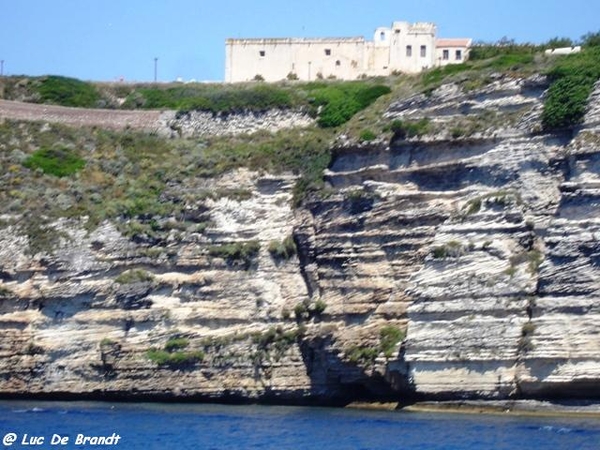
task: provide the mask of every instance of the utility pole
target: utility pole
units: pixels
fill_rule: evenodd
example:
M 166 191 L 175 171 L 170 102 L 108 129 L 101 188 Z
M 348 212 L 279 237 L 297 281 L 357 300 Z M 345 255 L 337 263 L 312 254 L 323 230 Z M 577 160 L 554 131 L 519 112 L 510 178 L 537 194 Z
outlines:
M 157 65 L 158 59 L 156 56 L 154 59 L 154 81 L 156 84 L 157 80 Z

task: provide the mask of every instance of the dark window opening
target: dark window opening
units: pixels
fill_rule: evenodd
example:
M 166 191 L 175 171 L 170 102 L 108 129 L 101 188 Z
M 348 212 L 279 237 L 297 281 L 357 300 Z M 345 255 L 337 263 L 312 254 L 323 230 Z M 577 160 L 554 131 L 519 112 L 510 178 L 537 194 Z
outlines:
M 456 52 L 455 56 L 456 60 L 462 60 L 462 50 L 456 50 Z
M 427 52 L 425 44 L 424 46 L 423 44 L 420 48 L 420 53 L 421 57 L 426 57 Z
M 260 58 L 261 57 L 265 57 L 266 52 L 263 50 L 259 51 Z
M 385 32 L 382 31 L 380 34 L 380 40 L 383 41 L 385 40 Z
M 443 50 L 443 60 L 448 60 L 449 58 L 449 50 Z
M 339 60 L 337 60 L 335 64 L 337 66 L 341 66 L 341 61 Z
M 409 44 L 406 48 L 406 55 L 407 57 L 411 57 L 412 55 L 412 46 L 410 45 Z
M 326 56 L 330 56 L 331 54 L 331 49 L 325 49 L 325 54 Z

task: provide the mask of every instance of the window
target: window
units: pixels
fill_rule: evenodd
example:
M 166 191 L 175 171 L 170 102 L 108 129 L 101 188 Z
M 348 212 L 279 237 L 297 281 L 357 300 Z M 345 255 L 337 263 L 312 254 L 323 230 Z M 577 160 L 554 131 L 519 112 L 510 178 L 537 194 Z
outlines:
M 462 60 L 462 50 L 456 50 L 455 57 L 456 60 Z
M 406 55 L 407 57 L 411 57 L 412 55 L 412 47 L 411 45 L 407 45 L 406 48 Z
M 445 49 L 447 50 L 443 50 L 443 60 L 449 60 L 449 50 Z
M 330 56 L 331 54 L 331 49 L 325 49 L 325 54 L 326 56 Z
M 263 50 L 259 51 L 260 58 L 261 57 L 265 57 L 266 52 Z
M 339 60 L 337 60 L 335 64 L 337 66 L 341 66 L 341 61 Z
M 386 36 L 385 37 L 385 32 L 383 31 L 381 32 L 380 33 L 380 40 L 383 41 L 384 41 Z
M 420 48 L 420 56 L 422 57 L 426 57 L 427 52 L 426 47 L 427 46 L 423 45 Z

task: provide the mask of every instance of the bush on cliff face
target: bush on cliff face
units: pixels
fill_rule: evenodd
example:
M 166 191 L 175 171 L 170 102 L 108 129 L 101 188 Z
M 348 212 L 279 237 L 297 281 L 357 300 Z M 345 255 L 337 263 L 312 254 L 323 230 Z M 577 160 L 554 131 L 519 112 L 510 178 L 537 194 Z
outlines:
M 189 345 L 188 339 L 176 336 L 169 338 L 162 349 L 152 348 L 147 351 L 146 355 L 148 359 L 157 364 L 163 366 L 167 366 L 173 368 L 178 368 L 182 366 L 191 365 L 204 360 L 205 355 L 203 351 L 199 350 L 185 350 Z
M 291 258 L 296 254 L 297 250 L 296 245 L 293 239 L 293 236 L 290 235 L 282 241 L 275 240 L 270 242 L 268 249 L 269 252 L 274 259 L 281 260 L 287 260 Z
M 120 274 L 115 280 L 116 283 L 123 284 L 143 283 L 148 282 L 153 282 L 155 278 L 153 274 L 141 269 L 131 269 L 133 270 L 128 270 Z
M 553 68 L 549 71 L 548 75 L 552 82 L 548 92 L 542 116 L 542 123 L 545 130 L 568 129 L 582 122 L 585 113 L 588 99 L 596 82 L 600 77 L 600 47 L 588 47 L 579 53 L 560 57 Z
M 242 264 L 245 270 L 249 269 L 254 258 L 256 258 L 260 250 L 260 242 L 256 240 L 251 240 L 253 241 L 231 243 L 211 246 L 208 250 L 208 255 L 225 259 L 228 265 Z
M 402 330 L 395 326 L 388 325 L 383 327 L 380 331 L 380 350 L 383 352 L 385 357 L 389 358 L 393 356 L 393 352 L 397 344 L 405 339 L 405 334 Z

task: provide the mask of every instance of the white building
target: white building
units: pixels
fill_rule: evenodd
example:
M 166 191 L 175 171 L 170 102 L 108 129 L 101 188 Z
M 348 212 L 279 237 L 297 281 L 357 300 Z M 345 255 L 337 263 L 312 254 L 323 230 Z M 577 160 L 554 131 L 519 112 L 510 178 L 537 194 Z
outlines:
M 289 78 L 296 78 L 309 81 L 321 78 L 333 78 L 347 80 L 357 79 L 363 76 L 388 76 L 394 72 L 415 73 L 433 67 L 464 62 L 468 57 L 471 39 L 436 39 L 436 25 L 430 23 L 420 23 L 394 22 L 391 28 L 380 27 L 375 32 L 373 41 L 366 41 L 364 37 L 344 38 L 330 38 L 226 39 L 226 59 L 225 82 L 245 82 L 262 77 L 266 81 L 277 81 Z

